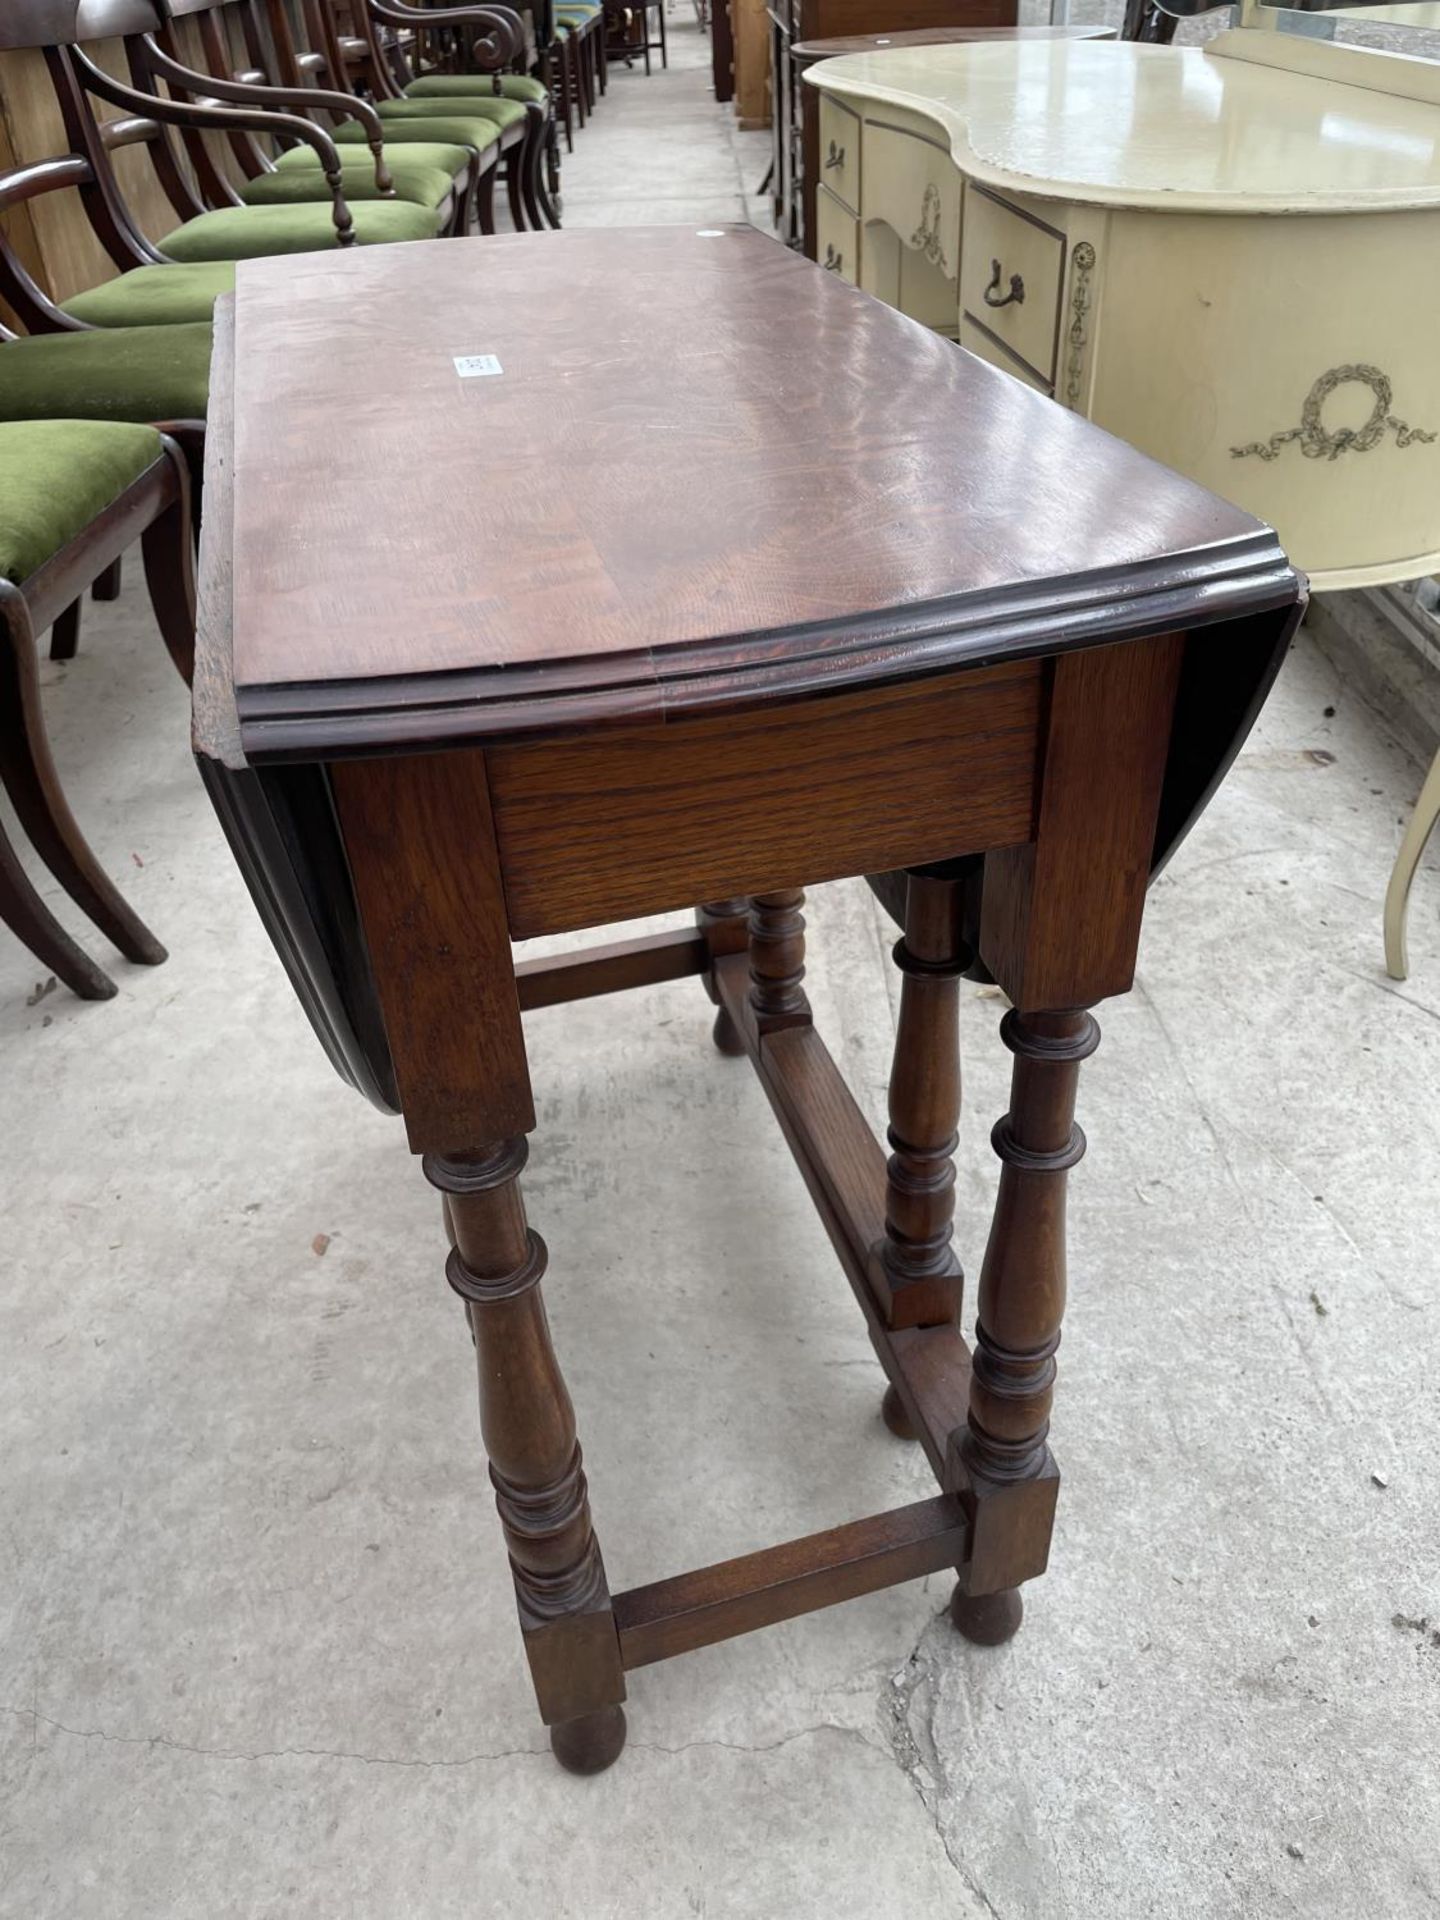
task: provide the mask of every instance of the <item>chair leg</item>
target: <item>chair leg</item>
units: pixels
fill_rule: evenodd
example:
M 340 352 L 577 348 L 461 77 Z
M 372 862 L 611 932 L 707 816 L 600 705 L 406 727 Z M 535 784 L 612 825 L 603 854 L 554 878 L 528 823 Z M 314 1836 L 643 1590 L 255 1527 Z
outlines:
M 74 659 L 78 652 L 83 610 L 83 599 L 77 597 L 52 624 L 49 652 L 51 661 L 66 661 Z
M 5 834 L 0 829 L 0 921 L 7 925 L 40 963 L 82 999 L 99 1000 L 115 997 L 116 985 L 75 942 L 46 907 L 25 874 Z
M 662 68 L 668 69 L 668 53 L 666 11 L 666 0 L 657 0 L 659 23 L 660 49 Z
M 187 686 L 193 678 L 196 614 L 196 590 L 187 467 L 179 448 L 170 445 L 167 450 L 177 482 L 177 497 L 142 534 L 142 558 L 152 608 L 169 656 Z
M 466 183 L 464 208 L 460 231 L 462 235 L 468 236 L 478 232 L 478 207 L 479 191 L 483 168 L 482 154 L 476 152 L 472 157 Z
M 13 590 L 0 601 L 0 775 L 23 828 L 42 859 L 75 902 L 126 957 L 139 964 L 160 964 L 167 952 L 132 911 L 100 867 L 72 815 L 55 768 L 43 722 L 35 645 L 22 595 Z
M 639 0 L 639 11 L 642 27 L 644 68 L 646 76 L 650 78 L 652 71 L 649 8 L 649 0 Z
M 112 602 L 118 600 L 121 594 L 123 581 L 123 558 L 117 558 L 97 576 L 91 587 L 91 598 L 97 602 Z
M 1409 896 L 1413 880 L 1430 834 L 1440 816 L 1440 752 L 1436 753 L 1406 828 L 1387 889 L 1384 910 L 1384 939 L 1386 971 L 1392 979 L 1404 980 L 1408 974 L 1406 927 Z
M 491 235 L 495 234 L 494 190 L 496 167 L 492 164 L 481 174 L 476 191 L 476 217 L 481 235 Z
M 560 188 L 558 145 L 563 122 L 567 140 L 567 150 L 573 150 L 568 128 L 568 101 L 564 98 L 563 77 L 563 55 L 558 42 L 541 53 L 537 75 L 545 86 L 549 102 L 546 167 L 548 193 L 558 199 Z
M 618 1636 L 600 1551 L 592 1524 L 572 1404 L 552 1344 L 539 1286 L 548 1261 L 544 1242 L 528 1227 L 518 1179 L 527 1155 L 526 1140 L 518 1136 L 465 1157 L 425 1156 L 425 1175 L 445 1197 L 453 1245 L 446 1278 L 467 1304 L 479 1375 L 481 1429 L 513 1575 L 521 1627 L 539 1705 L 557 1760 L 570 1771 L 593 1774 L 612 1764 L 625 1744 L 625 1688 Z
M 522 205 L 522 187 L 526 155 L 530 139 L 527 125 L 526 139 L 522 144 L 511 148 L 505 158 L 505 184 L 509 214 L 514 231 L 521 234 L 528 229 Z
M 445 230 L 445 237 L 465 237 L 469 231 L 472 201 L 471 192 L 476 157 L 473 151 L 463 182 L 457 180 L 452 187 L 450 215 Z
M 527 214 L 531 227 L 536 231 L 559 227 L 559 217 L 549 203 L 544 180 L 544 161 L 551 123 L 549 110 L 537 103 L 527 109 L 529 135 L 524 149 L 525 159 L 523 186 Z
M 570 74 L 570 55 L 568 39 L 562 36 L 558 43 L 559 69 L 559 102 L 567 153 L 573 153 L 574 148 Z

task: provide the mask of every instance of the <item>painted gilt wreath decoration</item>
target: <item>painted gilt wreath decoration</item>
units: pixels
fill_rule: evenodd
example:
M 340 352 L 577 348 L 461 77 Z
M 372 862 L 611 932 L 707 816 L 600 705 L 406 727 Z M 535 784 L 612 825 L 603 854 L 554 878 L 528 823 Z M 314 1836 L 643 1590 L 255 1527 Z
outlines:
M 948 273 L 941 235 L 942 202 L 938 187 L 933 182 L 927 184 L 923 193 L 920 225 L 910 238 L 910 246 L 920 250 L 926 259 Z
M 1302 407 L 1301 425 L 1270 436 L 1269 440 L 1231 448 L 1234 459 L 1256 456 L 1267 462 L 1275 460 L 1286 445 L 1298 441 L 1304 458 L 1335 460 L 1347 452 L 1368 452 L 1380 443 L 1387 432 L 1393 433 L 1396 445 L 1403 448 L 1415 442 L 1430 443 L 1438 439 L 1435 432 L 1412 426 L 1390 413 L 1394 391 L 1389 377 L 1373 365 L 1353 364 L 1332 368 L 1317 378 Z M 1374 402 L 1370 416 L 1359 429 L 1341 428 L 1327 432 L 1322 419 L 1324 404 L 1338 388 L 1353 382 L 1370 388 Z

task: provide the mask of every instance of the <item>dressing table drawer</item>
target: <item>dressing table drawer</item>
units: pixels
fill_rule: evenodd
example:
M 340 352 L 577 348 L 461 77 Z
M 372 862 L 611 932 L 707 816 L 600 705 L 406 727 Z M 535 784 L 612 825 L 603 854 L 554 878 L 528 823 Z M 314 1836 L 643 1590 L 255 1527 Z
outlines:
M 858 283 L 858 223 L 852 212 L 823 185 L 816 191 L 816 257 L 820 265 L 853 285 Z
M 961 310 L 965 321 L 991 336 L 1021 362 L 1047 391 L 1053 388 L 1059 333 L 1059 313 L 1065 255 L 1065 236 L 1039 217 L 972 184 L 967 186 L 960 277 Z M 985 354 L 1003 366 L 1007 359 Z
M 1025 363 L 964 316 L 961 317 L 959 333 L 959 344 L 978 358 L 1005 372 L 1025 385 L 1052 398 L 1053 390 L 1050 384 L 1042 379 Z
M 819 174 L 817 184 L 824 186 L 853 213 L 858 212 L 861 168 L 861 119 L 829 96 L 822 96 L 819 111 Z
M 862 216 L 865 221 L 880 220 L 890 227 L 904 245 L 921 254 L 952 282 L 958 273 L 962 180 L 946 147 L 931 139 L 880 119 L 867 119 L 865 126 L 864 172 Z

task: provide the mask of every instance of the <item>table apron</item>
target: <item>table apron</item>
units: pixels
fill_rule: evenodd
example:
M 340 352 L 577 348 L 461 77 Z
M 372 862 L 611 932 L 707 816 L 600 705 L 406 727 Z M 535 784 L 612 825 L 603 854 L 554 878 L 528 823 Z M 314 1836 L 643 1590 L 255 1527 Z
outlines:
M 600 731 L 585 737 L 488 750 L 488 775 L 512 938 L 522 939 L 686 907 L 698 900 L 756 893 L 1024 843 L 1034 832 L 1047 666 L 1042 661 L 1024 661 L 751 711 Z

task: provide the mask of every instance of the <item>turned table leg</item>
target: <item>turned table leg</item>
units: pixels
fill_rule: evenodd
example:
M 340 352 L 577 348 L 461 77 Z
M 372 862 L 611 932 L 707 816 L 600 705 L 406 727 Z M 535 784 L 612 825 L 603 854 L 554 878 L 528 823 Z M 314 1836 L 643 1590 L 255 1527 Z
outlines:
M 792 1026 L 810 1025 L 811 1013 L 802 985 L 805 971 L 805 923 L 803 915 L 804 893 L 802 889 L 788 889 L 751 896 L 749 934 L 751 984 L 750 1001 L 761 1034 Z
M 573 1409 L 552 1343 L 539 1284 L 548 1262 L 544 1242 L 527 1224 L 518 1178 L 528 1153 L 523 1135 L 467 1157 L 425 1156 L 425 1176 L 443 1193 L 453 1246 L 447 1265 L 448 1282 L 466 1303 L 476 1349 L 482 1433 L 513 1573 L 521 1626 L 539 1704 L 557 1760 L 574 1773 L 598 1772 L 616 1760 L 625 1742 L 625 1687 L 618 1640 L 600 1550 L 593 1531 Z
M 972 954 L 959 933 L 964 882 L 914 871 L 908 875 L 904 934 L 892 952 L 903 979 L 889 1091 L 889 1122 L 884 1237 L 873 1247 L 870 1260 L 891 1329 L 940 1325 L 958 1321 L 964 1277 L 952 1247 L 956 1147 L 961 1094 L 958 1012 L 960 977 Z M 907 1439 L 916 1436 L 893 1385 L 887 1391 L 881 1411 L 891 1431 Z
M 963 1635 L 981 1644 L 997 1644 L 1014 1634 L 1023 1616 L 1018 1582 L 1044 1571 L 1059 1477 L 1047 1440 L 1066 1287 L 1065 1204 L 1068 1171 L 1085 1153 L 1085 1137 L 1073 1121 L 1079 1065 L 1099 1044 L 1099 1028 L 1091 1015 L 1082 1011 L 1033 1013 L 1011 1010 L 1002 1021 L 1001 1036 L 1014 1055 L 1010 1112 L 995 1127 L 991 1138 L 1003 1169 L 980 1281 L 968 1422 L 956 1448 L 955 1476 L 973 1509 L 972 1553 L 951 1603 L 952 1620 Z
M 748 899 L 739 897 L 703 904 L 696 909 L 696 922 L 705 938 L 712 967 L 701 976 L 705 991 L 717 1010 L 712 1030 L 712 1040 L 719 1051 L 729 1057 L 739 1057 L 745 1053 L 744 1044 L 727 1010 L 721 1005 L 713 977 L 713 962 L 724 955 L 745 951 L 748 945 Z

